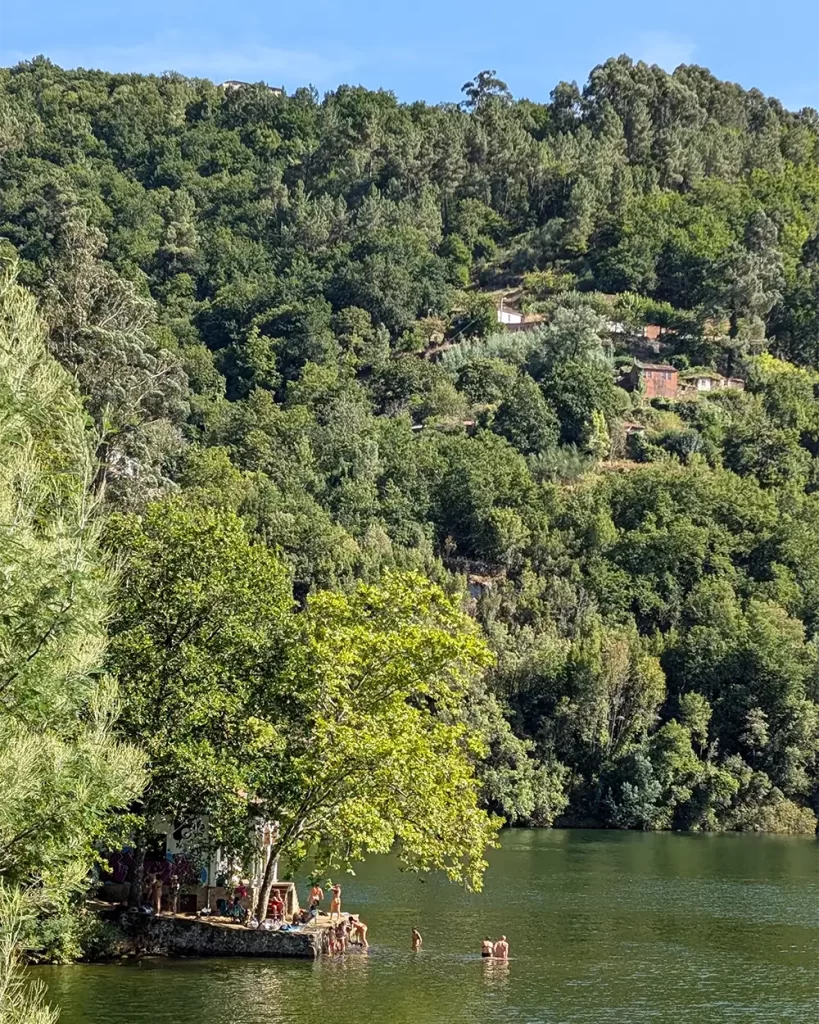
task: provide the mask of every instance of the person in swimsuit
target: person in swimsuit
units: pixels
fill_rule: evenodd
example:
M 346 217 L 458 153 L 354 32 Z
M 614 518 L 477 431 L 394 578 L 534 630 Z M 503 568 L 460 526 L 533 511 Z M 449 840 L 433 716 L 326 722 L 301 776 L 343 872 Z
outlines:
M 283 919 L 284 909 L 284 903 L 277 890 L 275 891 L 269 903 L 269 907 L 268 911 L 270 916 L 274 921 L 279 922 Z
M 338 883 L 331 886 L 331 892 L 332 894 L 329 913 L 330 913 L 331 921 L 336 914 L 340 919 L 341 915 L 341 887 Z
M 311 888 L 308 901 L 308 906 L 318 906 L 325 896 L 324 892 L 320 885 L 316 882 Z
M 360 945 L 366 949 L 370 947 L 367 938 L 368 926 L 357 916 L 351 915 L 348 920 L 351 941 L 356 944 Z
M 490 958 L 494 956 L 494 945 L 488 936 L 482 941 L 481 948 L 481 956 L 485 958 Z
M 152 884 L 152 892 L 153 912 L 157 917 L 161 912 L 161 908 L 163 888 L 164 884 L 162 878 L 156 875 Z
M 335 938 L 337 951 L 344 953 L 346 949 L 348 934 L 348 925 L 341 919 L 335 927 Z
M 178 874 L 174 873 L 171 877 L 170 882 L 170 893 L 171 911 L 174 918 L 177 914 L 179 909 L 179 903 L 181 888 L 181 882 Z
M 414 926 L 412 929 L 412 947 L 413 951 L 420 951 L 422 947 L 423 941 L 422 937 L 420 933 Z
M 495 959 L 508 960 L 509 946 L 505 935 L 502 935 L 499 941 L 495 943 L 493 955 Z

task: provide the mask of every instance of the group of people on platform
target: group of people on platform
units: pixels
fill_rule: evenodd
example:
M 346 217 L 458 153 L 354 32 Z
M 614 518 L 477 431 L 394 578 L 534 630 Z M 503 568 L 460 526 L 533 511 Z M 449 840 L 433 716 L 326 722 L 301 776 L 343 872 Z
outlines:
M 356 915 L 347 915 L 346 919 L 339 920 L 337 924 L 330 925 L 328 953 L 344 953 L 348 947 L 353 945 L 368 949 L 369 945 L 367 938 L 368 926 Z
M 152 912 L 156 917 L 161 913 L 162 907 L 163 891 L 165 886 L 165 882 L 160 874 L 151 872 L 146 874 L 143 878 L 142 887 L 142 905 L 146 907 L 150 906 Z M 168 881 L 169 897 L 169 909 L 174 916 L 178 913 L 181 888 L 181 880 L 178 873 L 172 873 Z
M 332 921 L 336 917 L 341 918 L 341 906 L 342 890 L 340 884 L 330 884 L 331 899 L 328 913 Z M 311 911 L 315 911 L 316 917 L 320 912 L 320 904 L 325 898 L 325 894 L 322 888 L 318 883 L 314 883 L 311 888 L 308 900 L 308 906 Z
M 330 926 L 328 934 L 329 946 L 329 953 L 344 953 L 349 946 L 354 945 L 367 949 L 369 945 L 367 938 L 368 926 L 356 915 L 342 915 L 342 890 L 340 884 L 330 884 L 330 903 L 328 913 L 330 920 Z M 308 909 L 301 914 L 307 914 L 307 924 L 317 919 L 321 911 L 321 904 L 325 897 L 325 892 L 317 882 L 311 887 L 308 899 Z

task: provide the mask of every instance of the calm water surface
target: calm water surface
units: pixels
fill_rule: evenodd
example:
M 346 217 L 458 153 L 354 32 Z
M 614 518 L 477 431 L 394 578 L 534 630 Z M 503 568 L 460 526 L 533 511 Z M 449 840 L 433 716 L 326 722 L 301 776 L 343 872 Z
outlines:
M 816 1022 L 819 1011 L 819 843 L 810 838 L 725 835 L 703 836 L 601 832 L 516 830 L 505 832 L 502 848 L 491 855 L 484 894 L 471 897 L 443 881 L 399 873 L 392 858 L 375 858 L 344 884 L 345 903 L 369 923 L 373 950 L 323 962 L 222 960 L 216 961 L 152 960 L 133 965 L 51 968 L 36 972 L 48 983 L 51 998 L 63 1007 L 61 1024 L 332 1024 L 353 1021 L 363 1024 L 631 1024 L 635 1022 L 689 1024 Z M 507 965 L 482 962 L 476 954 L 482 935 L 507 933 L 514 961 Z M 424 936 L 423 953 L 410 952 L 410 928 L 416 923 Z

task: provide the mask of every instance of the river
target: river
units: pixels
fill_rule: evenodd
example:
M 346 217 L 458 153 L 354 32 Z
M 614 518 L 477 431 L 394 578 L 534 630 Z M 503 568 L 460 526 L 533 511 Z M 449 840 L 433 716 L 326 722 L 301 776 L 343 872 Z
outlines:
M 319 962 L 151 960 L 124 966 L 77 966 L 37 970 L 62 1008 L 61 1024 L 443 1024 L 694 1024 L 815 1022 L 819 1013 L 819 843 L 813 838 L 746 835 L 696 835 L 579 831 L 513 830 L 504 832 L 502 848 L 491 853 L 484 893 L 471 896 L 439 879 L 401 873 L 392 857 L 375 858 L 344 882 L 345 906 L 360 913 L 370 928 L 372 951 Z M 476 956 L 482 936 L 508 936 L 513 960 L 507 965 L 483 962 Z M 410 951 L 410 929 L 416 923 L 424 936 L 424 950 L 416 955 Z

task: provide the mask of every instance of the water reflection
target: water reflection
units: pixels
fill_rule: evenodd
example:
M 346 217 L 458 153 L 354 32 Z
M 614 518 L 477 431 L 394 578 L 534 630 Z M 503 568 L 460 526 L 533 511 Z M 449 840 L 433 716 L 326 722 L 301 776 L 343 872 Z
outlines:
M 483 979 L 484 984 L 488 987 L 497 988 L 503 988 L 508 984 L 510 967 L 509 961 L 496 961 L 489 959 L 482 959 Z

